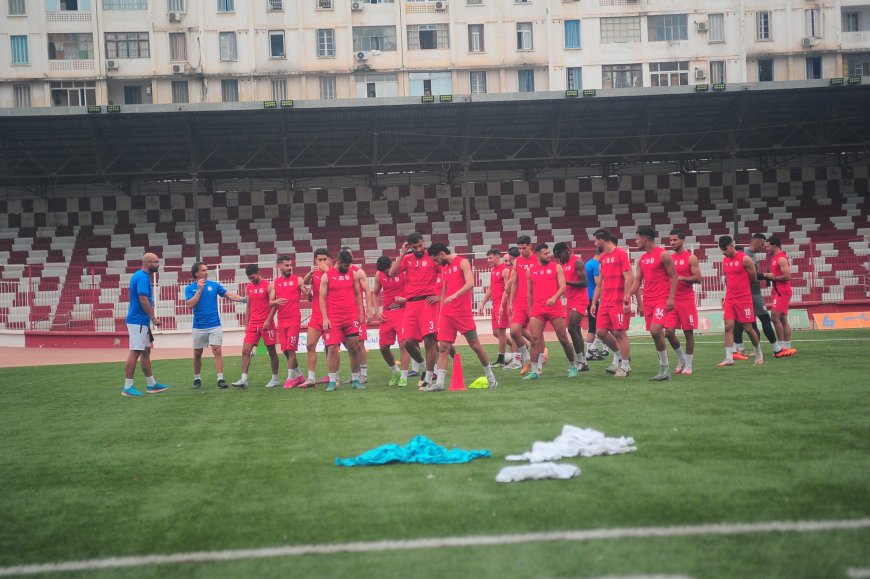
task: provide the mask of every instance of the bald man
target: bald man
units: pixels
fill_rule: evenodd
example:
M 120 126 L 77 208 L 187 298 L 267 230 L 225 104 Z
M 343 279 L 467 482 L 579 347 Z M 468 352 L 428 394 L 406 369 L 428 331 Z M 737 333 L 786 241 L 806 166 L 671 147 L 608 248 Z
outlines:
M 154 313 L 151 275 L 159 270 L 159 258 L 154 253 L 146 253 L 142 259 L 142 268 L 132 275 L 130 286 L 130 303 L 126 321 L 129 338 L 129 352 L 125 366 L 125 382 L 121 394 L 127 397 L 141 397 L 146 394 L 134 387 L 134 375 L 137 361 L 141 359 L 141 367 L 147 383 L 146 391 L 149 395 L 166 391 L 170 387 L 156 382 L 153 376 L 150 354 L 150 348 L 153 338 L 150 328 L 152 322 L 156 328 L 160 326 L 160 322 Z

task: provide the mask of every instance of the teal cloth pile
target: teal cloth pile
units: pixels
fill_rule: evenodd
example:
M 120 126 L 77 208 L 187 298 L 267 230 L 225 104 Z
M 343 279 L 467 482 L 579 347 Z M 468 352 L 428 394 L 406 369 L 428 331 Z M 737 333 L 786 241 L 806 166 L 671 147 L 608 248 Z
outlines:
M 407 445 L 387 444 L 369 450 L 354 458 L 336 458 L 336 466 L 368 466 L 388 464 L 394 462 L 428 464 L 450 464 L 467 463 L 475 459 L 491 457 L 491 452 L 487 450 L 476 450 L 448 449 L 439 445 L 422 435 L 417 435 L 409 441 Z

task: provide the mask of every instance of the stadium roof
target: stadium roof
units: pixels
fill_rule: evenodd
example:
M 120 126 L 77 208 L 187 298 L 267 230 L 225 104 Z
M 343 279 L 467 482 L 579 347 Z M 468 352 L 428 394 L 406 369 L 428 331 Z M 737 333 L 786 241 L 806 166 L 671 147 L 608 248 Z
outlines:
M 344 176 L 364 176 L 374 183 L 395 174 L 436 173 L 450 180 L 478 180 L 495 172 L 529 179 L 542 171 L 581 167 L 594 168 L 594 174 L 606 174 L 606 167 L 659 162 L 690 168 L 723 160 L 748 159 L 753 165 L 766 158 L 870 152 L 870 85 L 834 86 L 828 80 L 731 85 L 720 91 L 698 92 L 694 86 L 598 91 L 595 96 L 566 97 L 565 93 L 536 93 L 505 95 L 453 95 L 451 102 L 422 103 L 419 97 L 325 101 L 295 101 L 292 107 L 264 108 L 263 102 L 249 103 L 120 106 L 120 112 L 87 113 L 85 108 L 0 109 L 0 186 L 41 187 L 79 183 L 128 183 L 187 179 L 272 178 L 313 181 Z

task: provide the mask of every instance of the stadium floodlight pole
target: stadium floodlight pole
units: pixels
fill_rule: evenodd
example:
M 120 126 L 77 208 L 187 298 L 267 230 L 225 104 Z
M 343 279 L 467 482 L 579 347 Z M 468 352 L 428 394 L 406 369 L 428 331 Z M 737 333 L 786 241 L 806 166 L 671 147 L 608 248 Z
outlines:
M 199 217 L 198 210 L 198 175 L 195 171 L 191 176 L 192 193 L 193 199 L 194 221 L 195 254 L 195 261 L 201 261 L 200 250 L 201 252 L 200 239 Z
M 732 148 L 731 155 L 731 161 L 732 165 L 731 170 L 732 198 L 733 228 L 733 240 L 736 245 L 738 242 L 738 234 L 739 236 L 738 227 L 739 221 L 738 217 L 737 188 L 737 176 L 736 153 Z
M 467 161 L 463 165 L 463 181 L 462 185 L 463 193 L 463 204 L 465 221 L 466 235 L 466 240 L 469 253 L 472 253 L 471 258 L 473 264 L 474 257 L 472 250 L 471 214 L 471 199 L 470 184 L 468 180 L 468 165 Z

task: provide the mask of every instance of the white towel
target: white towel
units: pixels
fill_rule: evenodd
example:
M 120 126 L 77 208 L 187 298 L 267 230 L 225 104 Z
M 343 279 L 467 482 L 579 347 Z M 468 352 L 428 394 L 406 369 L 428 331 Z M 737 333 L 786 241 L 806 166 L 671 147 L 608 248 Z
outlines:
M 533 443 L 531 451 L 518 455 L 506 455 L 506 461 L 528 461 L 534 463 L 558 460 L 562 458 L 579 456 L 586 457 L 621 454 L 636 451 L 635 440 L 630 437 L 609 438 L 599 431 L 589 428 L 585 429 L 569 425 L 565 425 L 560 436 L 551 442 L 545 442 L 537 441 Z
M 496 482 L 517 482 L 525 480 L 558 479 L 569 479 L 581 474 L 580 470 L 577 466 L 568 464 L 558 464 L 549 462 L 520 466 L 506 467 L 502 468 L 496 477 Z

